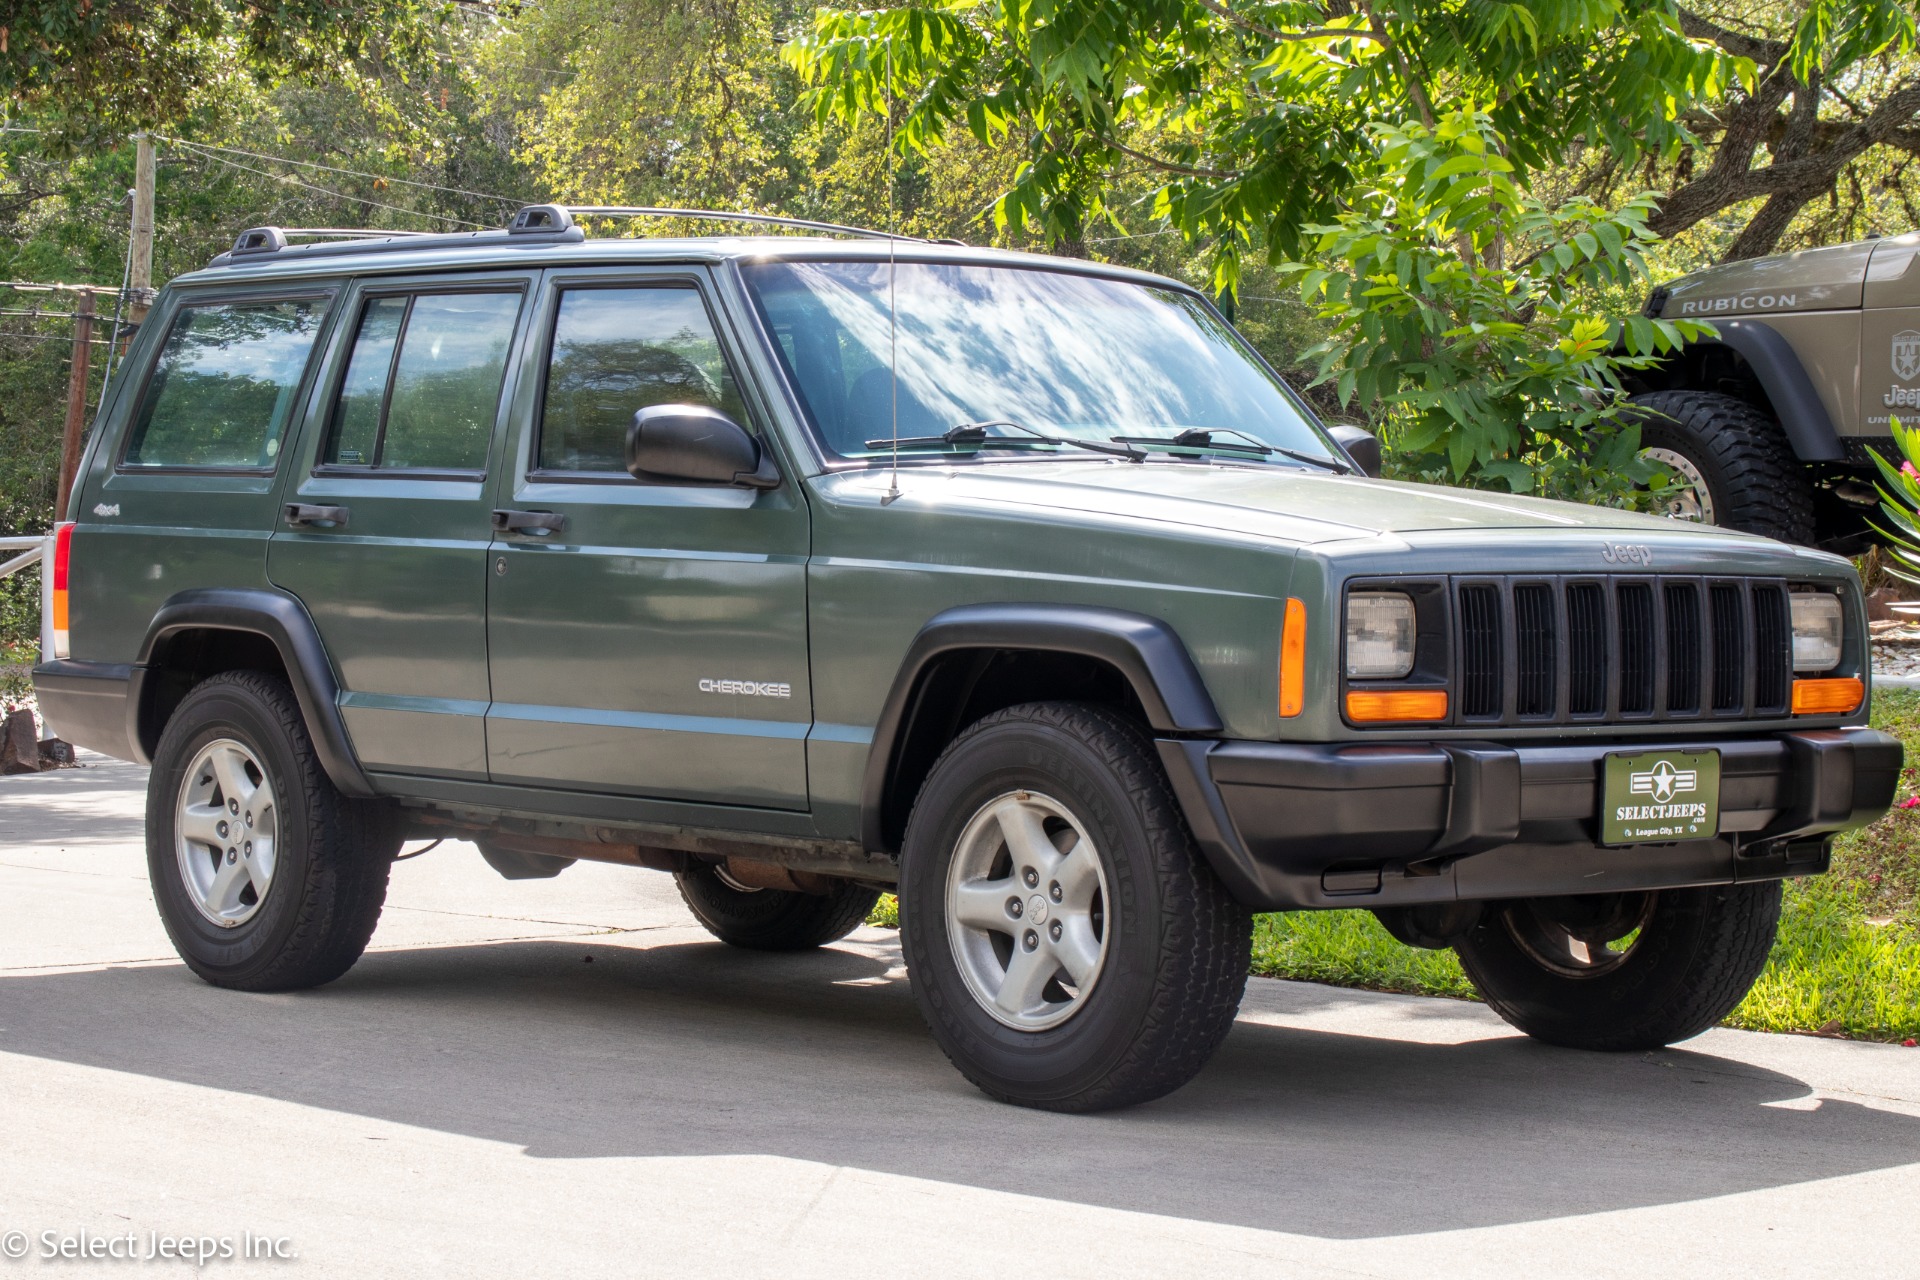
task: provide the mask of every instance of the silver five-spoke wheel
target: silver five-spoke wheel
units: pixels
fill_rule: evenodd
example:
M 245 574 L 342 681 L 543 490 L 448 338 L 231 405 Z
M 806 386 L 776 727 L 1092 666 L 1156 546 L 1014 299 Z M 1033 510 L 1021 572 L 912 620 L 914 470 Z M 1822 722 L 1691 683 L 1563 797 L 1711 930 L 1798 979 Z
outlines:
M 1107 954 L 1107 884 L 1098 851 L 1082 826 L 1060 802 L 1036 792 L 1016 791 L 998 796 L 980 808 L 963 830 L 949 873 L 946 896 L 948 932 L 961 975 L 980 1006 L 1001 1023 L 1021 1031 L 1040 1031 L 1062 1023 L 1082 1007 L 1098 978 Z
M 270 889 L 275 867 L 277 816 L 273 788 L 257 758 L 243 743 L 222 737 L 203 746 L 188 768 L 178 797 L 175 826 L 178 866 L 191 900 L 207 919 L 224 928 L 235 928 L 255 916 Z

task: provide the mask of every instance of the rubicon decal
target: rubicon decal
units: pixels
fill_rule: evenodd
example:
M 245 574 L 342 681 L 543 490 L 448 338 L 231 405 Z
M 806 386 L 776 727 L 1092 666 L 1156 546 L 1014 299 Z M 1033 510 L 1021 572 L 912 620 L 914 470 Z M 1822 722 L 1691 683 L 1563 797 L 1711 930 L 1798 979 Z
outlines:
M 784 682 L 765 682 L 731 679 L 701 679 L 698 683 L 699 692 L 713 694 L 781 698 L 791 698 L 791 684 Z

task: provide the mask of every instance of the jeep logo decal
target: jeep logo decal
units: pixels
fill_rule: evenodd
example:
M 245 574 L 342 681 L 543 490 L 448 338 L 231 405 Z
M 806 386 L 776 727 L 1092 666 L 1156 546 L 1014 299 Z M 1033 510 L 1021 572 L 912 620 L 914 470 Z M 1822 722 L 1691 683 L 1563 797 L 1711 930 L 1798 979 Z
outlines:
M 1898 378 L 1904 381 L 1914 379 L 1920 372 L 1920 330 L 1908 329 L 1895 334 L 1892 339 L 1891 351 L 1892 367 Z
M 1650 567 L 1653 559 L 1651 547 L 1640 544 L 1625 544 L 1607 543 L 1601 547 L 1601 558 L 1607 562 L 1616 564 L 1631 563 Z

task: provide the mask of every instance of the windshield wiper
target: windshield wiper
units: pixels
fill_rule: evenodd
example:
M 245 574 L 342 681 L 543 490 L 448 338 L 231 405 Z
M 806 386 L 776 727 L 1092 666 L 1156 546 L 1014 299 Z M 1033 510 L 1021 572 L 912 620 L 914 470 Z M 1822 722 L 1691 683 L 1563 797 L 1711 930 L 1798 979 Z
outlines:
M 974 447 L 1015 448 L 1038 446 L 1070 446 L 1138 462 L 1146 456 L 1144 451 L 1066 436 L 1050 436 L 1008 419 L 982 422 L 962 423 L 937 436 L 902 437 L 897 440 L 886 438 L 865 441 L 868 449 L 948 447 Z M 988 428 L 1003 427 L 1029 433 L 1023 437 L 989 436 Z
M 1109 438 L 1117 443 L 1154 447 L 1163 452 L 1186 448 L 1249 454 L 1262 457 L 1275 454 L 1306 464 L 1325 468 L 1339 474 L 1349 474 L 1351 469 L 1346 465 L 1332 458 L 1266 444 L 1247 434 L 1234 429 L 1224 429 L 1225 433 L 1242 437 L 1240 441 L 1215 440 L 1214 436 L 1222 431 L 1199 428 L 1188 428 L 1171 437 L 1114 436 Z

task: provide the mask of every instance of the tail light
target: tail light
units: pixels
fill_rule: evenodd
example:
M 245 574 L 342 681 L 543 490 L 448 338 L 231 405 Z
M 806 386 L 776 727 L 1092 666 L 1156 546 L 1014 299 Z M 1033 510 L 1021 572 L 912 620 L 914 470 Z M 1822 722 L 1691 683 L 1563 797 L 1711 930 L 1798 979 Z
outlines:
M 64 522 L 55 525 L 48 605 L 52 659 L 67 659 L 70 655 L 69 632 L 69 586 L 71 545 L 74 523 Z

